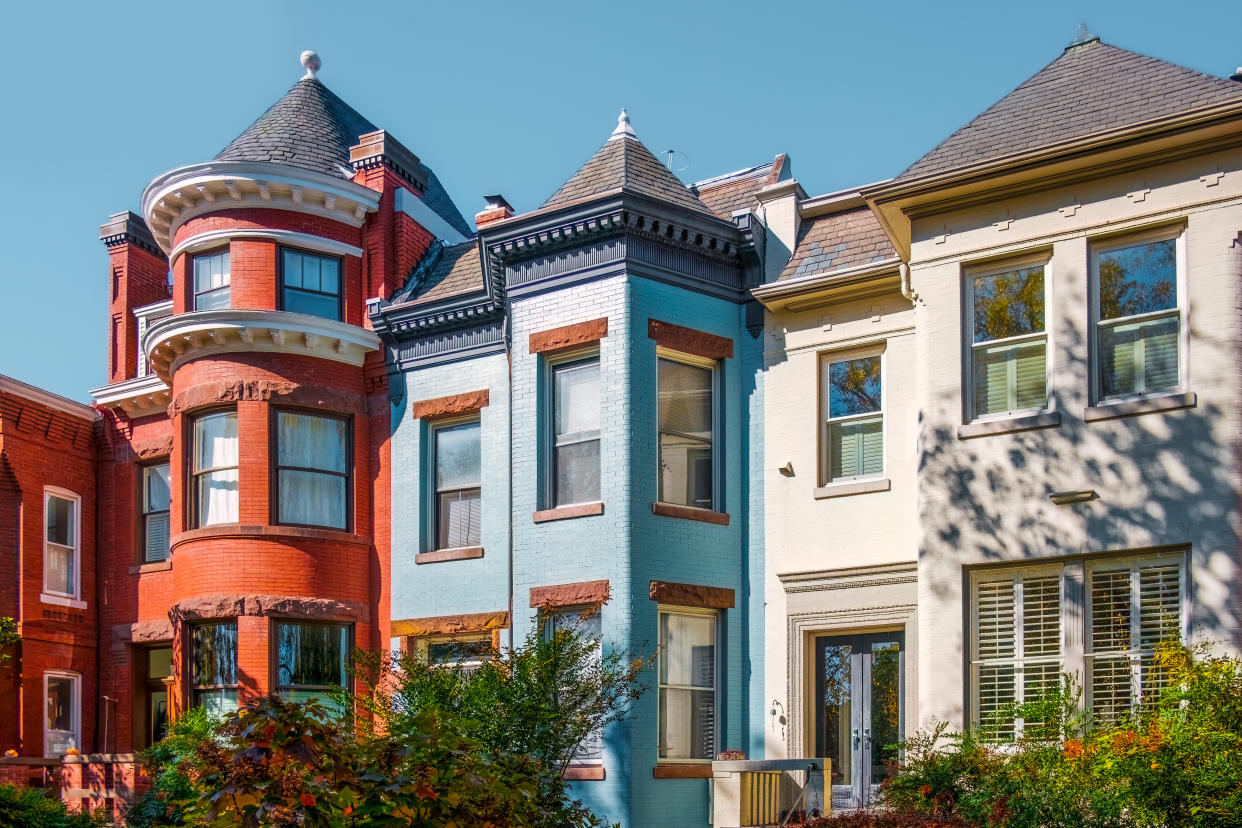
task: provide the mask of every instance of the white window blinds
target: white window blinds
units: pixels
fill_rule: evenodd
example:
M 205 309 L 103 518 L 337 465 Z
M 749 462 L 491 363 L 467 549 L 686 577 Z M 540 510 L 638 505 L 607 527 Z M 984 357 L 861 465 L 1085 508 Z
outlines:
M 1180 385 L 1179 346 L 1181 321 L 1178 298 L 1178 239 L 1168 238 L 1098 252 L 1095 258 L 1095 279 L 1098 292 L 1097 328 L 1099 392 L 1102 398 L 1122 397 L 1176 389 Z

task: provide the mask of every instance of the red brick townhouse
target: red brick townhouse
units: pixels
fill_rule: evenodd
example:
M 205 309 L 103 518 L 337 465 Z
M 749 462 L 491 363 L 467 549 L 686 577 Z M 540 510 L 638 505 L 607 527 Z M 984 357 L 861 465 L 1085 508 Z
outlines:
M 199 704 L 224 712 L 250 697 L 277 690 L 296 696 L 343 683 L 349 649 L 386 643 L 389 494 L 388 426 L 390 406 L 381 341 L 366 325 L 366 300 L 390 297 L 435 238 L 461 241 L 473 233 L 430 170 L 416 155 L 338 98 L 315 77 L 319 58 L 306 53 L 307 75 L 212 160 L 176 168 L 153 181 L 142 194 L 142 215 L 119 212 L 100 231 L 110 258 L 108 384 L 93 391 L 94 410 L 6 379 L 0 386 L 0 613 L 18 618 L 22 641 L 8 670 L 0 674 L 0 750 L 55 758 L 72 746 L 83 752 L 124 753 L 156 739 L 172 711 Z

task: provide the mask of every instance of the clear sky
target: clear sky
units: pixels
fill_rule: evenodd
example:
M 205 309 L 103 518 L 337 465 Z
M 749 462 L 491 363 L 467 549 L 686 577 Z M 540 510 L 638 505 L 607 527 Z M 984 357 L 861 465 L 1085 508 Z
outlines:
M 322 81 L 433 167 L 468 219 L 483 206 L 482 194 L 502 192 L 519 211 L 535 208 L 605 140 L 624 105 L 639 136 L 656 153 L 675 147 L 689 162 L 681 177 L 691 182 L 767 161 L 780 152 L 790 153 L 795 175 L 811 195 L 891 177 L 1058 55 L 1083 20 L 1106 42 L 1226 77 L 1242 62 L 1242 2 L 1231 0 L 1076 2 L 1061 0 L 967 2 L 869 2 L 754 0 L 743 2 L 543 2 L 539 0 L 353 3 L 318 0 L 175 2 L 51 2 L 7 3 L 0 29 L 0 82 L 4 98 L 0 154 L 7 162 L 0 208 L 6 237 L 0 255 L 0 372 L 85 402 L 105 377 L 107 260 L 97 229 L 111 212 L 137 208 L 142 187 L 166 169 L 209 159 L 301 77 L 298 54 L 309 47 L 323 57 Z

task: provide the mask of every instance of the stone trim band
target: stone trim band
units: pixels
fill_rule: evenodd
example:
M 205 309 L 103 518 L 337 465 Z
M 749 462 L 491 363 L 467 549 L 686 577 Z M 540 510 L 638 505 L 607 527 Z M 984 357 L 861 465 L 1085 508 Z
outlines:
M 733 357 L 733 341 L 727 338 L 650 318 L 648 324 L 648 336 L 660 346 L 691 355 L 720 360 Z
M 608 580 L 599 580 L 530 588 L 530 607 L 535 608 L 549 608 L 579 606 L 598 606 L 608 602 L 610 595 L 610 585 Z
M 506 610 L 497 612 L 466 614 L 399 620 L 394 620 L 391 625 L 391 636 L 415 637 L 496 631 L 509 625 L 509 615 Z
M 452 395 L 415 402 L 411 406 L 411 414 L 416 419 L 431 420 L 477 412 L 490 404 L 490 393 L 488 389 Z
M 732 609 L 735 605 L 735 596 L 734 589 L 652 580 L 649 585 L 649 598 L 663 604 L 713 609 Z
M 585 322 L 573 324 L 538 332 L 530 333 L 528 342 L 529 353 L 554 353 L 601 340 L 608 335 L 608 319 L 606 317 Z

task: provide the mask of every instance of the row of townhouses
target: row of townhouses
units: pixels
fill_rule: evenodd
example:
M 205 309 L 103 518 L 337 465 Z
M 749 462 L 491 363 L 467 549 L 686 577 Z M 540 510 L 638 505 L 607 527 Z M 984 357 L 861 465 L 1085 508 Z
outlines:
M 1081 36 L 1035 75 L 892 179 L 815 197 L 803 192 L 787 156 L 687 187 L 647 150 L 624 111 L 605 143 L 538 208 L 519 214 L 499 195 L 467 222 L 423 159 L 325 87 L 309 52 L 306 75 L 212 160 L 176 168 L 146 186 L 139 213 L 116 213 L 100 231 L 108 256 L 108 380 L 85 406 L 0 378 L 0 614 L 16 617 L 23 641 L 0 678 L 0 746 L 28 756 L 130 752 L 157 739 L 174 712 L 199 704 L 221 713 L 268 691 L 307 698 L 344 683 L 350 648 L 400 649 L 439 663 L 473 659 L 527 635 L 539 618 L 589 610 L 606 647 L 660 655 L 646 695 L 569 769 L 575 795 L 623 826 L 707 824 L 711 759 L 728 749 L 756 758 L 829 757 L 833 801 L 866 804 L 887 772 L 888 744 L 936 719 L 967 724 L 1074 673 L 1097 714 L 1121 712 L 1154 691 L 1153 648 L 1171 634 L 1238 652 L 1242 543 L 1242 79 L 1210 76 Z

